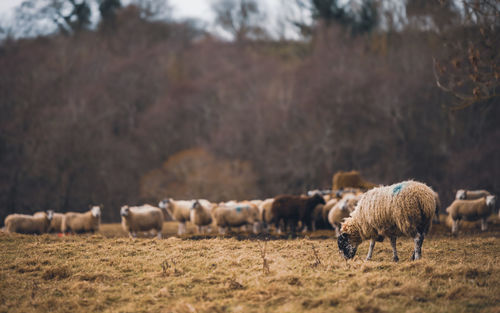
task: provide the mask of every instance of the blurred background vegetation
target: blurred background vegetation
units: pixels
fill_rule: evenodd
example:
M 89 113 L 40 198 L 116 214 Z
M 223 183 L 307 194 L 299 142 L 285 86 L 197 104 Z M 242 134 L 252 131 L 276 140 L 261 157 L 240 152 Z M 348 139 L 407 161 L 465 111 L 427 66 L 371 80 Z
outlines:
M 126 5 L 119 0 L 25 0 L 17 10 L 14 28 L 4 28 L 0 47 L 0 219 L 13 212 L 29 213 L 41 209 L 84 211 L 90 203 L 104 203 L 103 221 L 118 221 L 118 207 L 124 204 L 154 203 L 165 197 L 192 199 L 202 197 L 214 201 L 270 197 L 282 193 L 298 194 L 314 188 L 329 188 L 334 171 L 357 169 L 370 181 L 387 184 L 409 178 L 425 181 L 439 192 L 446 205 L 457 188 L 484 188 L 500 194 L 500 102 L 498 97 L 500 73 L 500 4 L 494 0 L 434 1 L 408 0 L 403 2 L 384 0 L 300 0 L 283 2 L 274 32 L 265 27 L 267 14 L 256 0 L 219 0 L 211 2 L 216 26 L 230 38 L 222 38 L 195 20 L 172 20 L 167 1 L 139 0 Z M 285 35 L 286 28 L 293 28 L 297 35 L 293 39 Z M 52 29 L 48 34 L 39 31 L 45 27 Z

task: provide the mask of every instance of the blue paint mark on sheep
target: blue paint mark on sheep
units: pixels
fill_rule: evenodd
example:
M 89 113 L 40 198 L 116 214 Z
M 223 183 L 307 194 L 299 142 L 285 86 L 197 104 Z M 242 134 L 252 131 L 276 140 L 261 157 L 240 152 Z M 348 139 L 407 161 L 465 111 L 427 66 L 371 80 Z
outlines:
M 392 195 L 396 195 L 400 193 L 404 186 L 402 185 L 404 184 L 398 184 L 393 188 Z
M 236 209 L 236 212 L 240 212 L 244 209 L 246 210 L 250 207 L 246 206 L 238 206 L 234 209 Z

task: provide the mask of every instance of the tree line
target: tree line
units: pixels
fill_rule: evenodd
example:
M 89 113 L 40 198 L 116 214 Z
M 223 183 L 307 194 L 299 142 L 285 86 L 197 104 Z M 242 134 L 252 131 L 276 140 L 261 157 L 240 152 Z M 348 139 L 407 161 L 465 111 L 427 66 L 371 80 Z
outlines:
M 70 8 L 55 22 L 62 24 L 49 34 L 24 37 L 6 37 L 0 46 L 0 218 L 14 212 L 27 213 L 42 209 L 83 211 L 91 204 L 104 204 L 103 221 L 118 221 L 119 206 L 126 204 L 154 203 L 163 198 L 206 198 L 213 201 L 270 197 L 282 193 L 298 194 L 314 188 L 330 188 L 332 174 L 339 170 L 359 169 L 365 178 L 378 183 L 387 184 L 410 178 L 424 181 L 440 192 L 443 202 L 448 204 L 457 188 L 483 188 L 499 194 L 500 188 L 500 137 L 498 87 L 498 18 L 494 18 L 495 2 L 481 1 L 479 5 L 457 11 L 452 1 L 431 5 L 425 1 L 407 1 L 404 23 L 397 16 L 398 10 L 384 12 L 380 1 L 364 1 L 356 10 L 337 1 L 297 1 L 312 16 L 308 22 L 290 16 L 288 21 L 302 33 L 299 39 L 273 38 L 263 27 L 258 16 L 264 13 L 255 1 L 219 1 L 214 4 L 217 23 L 232 32 L 233 40 L 221 39 L 196 22 L 154 18 L 156 1 L 140 1 L 124 7 L 119 0 L 99 1 L 102 17 L 94 28 L 78 19 L 88 1 L 57 0 L 45 4 L 64 3 Z M 23 16 L 34 21 L 43 14 L 54 14 L 42 5 L 37 11 Z

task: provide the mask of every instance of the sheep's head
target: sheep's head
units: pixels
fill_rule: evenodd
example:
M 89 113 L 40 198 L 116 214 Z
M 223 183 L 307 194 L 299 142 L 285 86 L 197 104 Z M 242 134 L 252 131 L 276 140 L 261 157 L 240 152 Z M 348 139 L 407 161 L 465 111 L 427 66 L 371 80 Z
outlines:
M 91 213 L 94 218 L 100 217 L 101 213 L 101 207 L 99 206 L 93 206 L 91 209 Z
M 54 211 L 52 210 L 48 210 L 46 214 L 47 214 L 47 218 L 50 222 L 52 220 L 54 215 Z
M 130 210 L 129 206 L 125 205 L 126 206 L 122 206 L 120 210 L 120 215 L 123 217 L 125 217 L 129 215 Z
M 357 249 L 357 246 L 354 246 L 351 241 L 349 235 L 345 233 L 342 233 L 338 238 L 338 244 L 339 250 L 345 259 L 350 259 L 354 257 L 356 253 Z
M 456 198 L 454 199 L 465 200 L 466 198 L 466 191 L 463 189 L 459 189 L 461 190 L 458 190 L 456 194 Z
M 196 210 L 201 208 L 201 205 L 199 201 L 197 200 L 196 200 L 191 207 L 191 210 Z
M 162 209 L 166 209 L 169 205 L 172 200 L 170 198 L 166 198 L 160 201 L 158 206 Z
M 352 224 L 352 219 L 347 219 L 342 226 L 341 234 L 338 238 L 338 244 L 339 250 L 345 259 L 350 259 L 354 257 L 356 253 L 358 246 L 362 241 L 358 231 Z
M 313 204 L 314 205 L 310 208 L 314 208 L 317 204 L 326 204 L 326 203 L 323 197 L 319 194 L 315 194 L 314 196 L 310 198 L 310 200 Z
M 490 195 L 486 197 L 486 204 L 489 208 L 494 209 L 496 204 L 496 196 L 492 195 Z

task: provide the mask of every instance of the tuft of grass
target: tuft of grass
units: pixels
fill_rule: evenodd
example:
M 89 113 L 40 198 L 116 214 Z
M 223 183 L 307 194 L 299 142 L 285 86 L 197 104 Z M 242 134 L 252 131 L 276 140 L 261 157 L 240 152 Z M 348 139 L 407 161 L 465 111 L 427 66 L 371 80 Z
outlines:
M 55 266 L 50 268 L 49 268 L 43 273 L 42 278 L 46 280 L 59 279 L 63 279 L 67 278 L 71 276 L 71 272 L 68 266 Z

